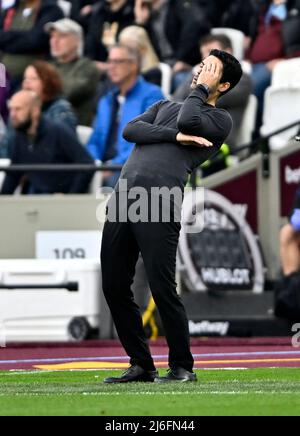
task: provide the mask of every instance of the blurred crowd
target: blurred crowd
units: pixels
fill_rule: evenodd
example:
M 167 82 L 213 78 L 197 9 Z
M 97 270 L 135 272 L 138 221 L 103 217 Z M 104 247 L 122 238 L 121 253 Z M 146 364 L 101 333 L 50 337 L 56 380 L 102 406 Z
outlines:
M 215 48 L 235 54 L 243 64 L 244 76 L 238 87 L 219 101 L 220 105 L 231 113 L 235 126 L 222 152 L 228 156 L 240 143 L 240 127 L 251 95 L 255 95 L 258 107 L 253 134 L 259 135 L 263 114 L 265 93 L 272 80 L 272 74 L 278 63 L 288 59 L 300 57 L 300 0 L 75 0 L 71 1 L 49 0 L 2 0 L 0 22 L 0 58 L 6 69 L 6 86 L 0 87 L 0 157 L 16 164 L 60 164 L 100 162 L 115 165 L 124 165 L 134 146 L 123 139 L 122 132 L 126 124 L 161 99 L 170 98 L 180 102 L 188 96 L 191 82 L 202 60 Z M 1 194 L 13 194 L 17 188 L 26 194 L 83 193 L 88 191 L 92 175 L 72 174 L 60 176 L 47 173 L 17 174 L 9 173 L 5 178 Z M 103 181 L 104 186 L 115 186 L 119 173 L 104 172 Z M 217 169 L 208 165 L 205 170 L 208 175 Z M 230 161 L 224 158 L 221 168 Z

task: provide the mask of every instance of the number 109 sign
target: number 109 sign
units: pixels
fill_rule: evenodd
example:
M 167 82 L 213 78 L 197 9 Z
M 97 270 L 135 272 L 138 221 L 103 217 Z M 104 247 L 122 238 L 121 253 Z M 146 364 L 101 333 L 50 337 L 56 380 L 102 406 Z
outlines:
M 78 259 L 99 259 L 100 255 L 101 237 L 101 233 L 97 231 L 60 231 L 56 232 L 52 231 L 44 231 L 36 233 L 36 259 L 43 259 L 67 260 Z

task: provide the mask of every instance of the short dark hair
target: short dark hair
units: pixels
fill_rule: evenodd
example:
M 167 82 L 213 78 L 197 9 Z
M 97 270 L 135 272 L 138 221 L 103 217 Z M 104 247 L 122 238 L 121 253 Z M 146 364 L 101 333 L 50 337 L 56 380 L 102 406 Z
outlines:
M 209 34 L 201 39 L 200 43 L 200 47 L 204 46 L 205 45 L 215 43 L 215 42 L 220 44 L 221 48 L 225 51 L 229 50 L 233 50 L 233 46 L 232 41 L 227 35 L 223 34 Z
M 210 52 L 210 56 L 213 56 L 221 60 L 223 67 L 223 74 L 221 79 L 221 83 L 229 82 L 231 86 L 228 90 L 221 94 L 224 95 L 236 87 L 236 86 L 240 81 L 242 77 L 243 73 L 242 67 L 239 61 L 232 55 L 226 52 L 214 49 Z

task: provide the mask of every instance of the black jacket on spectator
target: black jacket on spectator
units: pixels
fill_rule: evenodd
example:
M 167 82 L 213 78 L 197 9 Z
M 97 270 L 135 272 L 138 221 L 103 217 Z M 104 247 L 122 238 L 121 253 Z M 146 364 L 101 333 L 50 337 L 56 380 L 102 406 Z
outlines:
M 253 3 L 257 0 L 217 0 L 209 1 L 209 5 L 205 5 L 206 0 L 195 0 L 206 9 L 208 16 L 214 28 L 215 27 L 227 27 L 236 29 L 241 31 L 249 36 L 252 17 L 256 13 L 256 9 Z
M 174 60 L 184 62 L 190 65 L 196 65 L 199 60 L 199 42 L 201 38 L 210 33 L 211 25 L 209 20 L 207 17 L 205 9 L 201 8 L 197 3 L 198 0 L 168 0 L 169 3 L 167 16 L 165 24 L 165 30 L 166 36 L 174 52 Z M 160 58 L 162 58 L 158 42 L 150 20 L 145 26 L 150 36 L 153 45 Z
M 32 142 L 25 133 L 16 132 L 14 145 L 11 157 L 11 163 L 15 165 L 38 164 L 36 165 L 55 164 L 93 164 L 93 160 L 85 149 L 80 145 L 74 132 L 63 124 L 54 122 L 42 117 L 36 137 Z M 36 172 L 27 174 L 17 173 L 9 173 L 4 180 L 1 195 L 12 195 L 25 175 L 30 185 L 30 192 L 37 194 L 52 194 L 56 193 L 73 194 L 86 193 L 92 177 L 91 173 L 73 173 L 67 172 L 47 173 L 41 173 Z
M 116 12 L 111 11 L 107 2 L 103 1 L 96 3 L 89 21 L 86 37 L 85 54 L 91 59 L 99 61 L 106 61 L 108 53 L 106 48 L 102 42 L 102 36 L 104 31 L 105 23 L 118 23 L 118 28 L 117 37 L 123 29 L 133 24 L 135 20 L 134 11 L 134 0 L 128 0 L 120 10 Z
M 49 35 L 44 30 L 45 23 L 56 21 L 63 18 L 63 14 L 61 10 L 57 5 L 57 0 L 41 0 L 41 7 L 37 15 L 35 24 L 32 30 L 30 31 L 3 30 L 5 19 L 10 10 L 9 9 L 2 13 L 0 17 L 0 51 L 12 54 L 49 54 Z
M 246 36 L 250 36 L 251 26 L 251 22 L 256 11 L 253 4 L 253 0 L 222 0 L 223 5 L 224 9 L 222 13 L 219 17 L 220 21 L 215 24 L 221 27 L 227 27 L 236 29 L 242 31 Z M 216 14 L 218 18 L 218 10 Z
M 99 0 L 67 0 L 72 4 L 71 13 L 71 18 L 76 21 L 78 22 L 86 29 L 88 26 L 90 15 L 84 16 L 83 17 L 80 13 L 82 9 L 83 8 L 88 5 L 92 5 L 92 6 L 99 2 Z

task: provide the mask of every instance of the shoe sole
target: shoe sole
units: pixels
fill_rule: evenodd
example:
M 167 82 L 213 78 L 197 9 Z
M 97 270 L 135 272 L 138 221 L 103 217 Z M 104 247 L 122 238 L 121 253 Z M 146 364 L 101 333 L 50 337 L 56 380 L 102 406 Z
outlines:
M 154 378 L 153 380 L 145 380 L 141 379 L 139 380 L 130 380 L 126 381 L 118 380 L 104 380 L 103 384 L 121 384 L 138 383 L 153 383 L 155 382 Z

